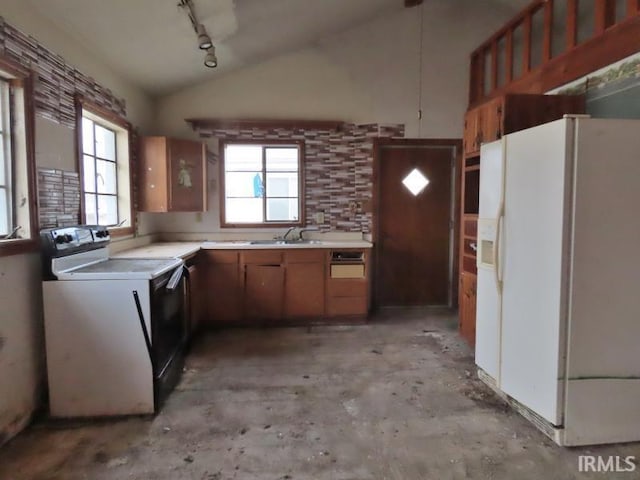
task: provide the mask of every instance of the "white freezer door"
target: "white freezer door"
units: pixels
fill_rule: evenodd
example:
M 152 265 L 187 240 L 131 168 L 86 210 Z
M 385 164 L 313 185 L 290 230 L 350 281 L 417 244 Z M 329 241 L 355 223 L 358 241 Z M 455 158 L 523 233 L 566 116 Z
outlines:
M 500 344 L 500 297 L 496 281 L 493 260 L 497 228 L 497 216 L 502 195 L 503 177 L 503 140 L 481 145 L 480 173 L 480 195 L 478 229 L 477 276 L 476 332 L 475 359 L 477 365 L 499 383 Z
M 573 120 L 563 119 L 507 136 L 504 235 L 500 255 L 503 259 L 502 343 L 501 386 L 502 390 L 556 426 L 562 424 L 562 378 L 564 349 L 563 332 L 566 299 L 562 289 L 565 268 L 563 253 L 567 239 L 565 207 L 567 191 L 565 187 L 571 162 L 567 161 L 572 143 L 570 131 Z
M 638 182 L 640 178 L 640 120 L 581 119 L 577 121 L 573 259 L 572 272 L 571 312 L 569 323 L 565 427 L 567 444 L 580 444 L 636 441 L 640 440 L 640 333 L 640 297 L 638 293 L 640 221 L 637 214 L 640 197 Z

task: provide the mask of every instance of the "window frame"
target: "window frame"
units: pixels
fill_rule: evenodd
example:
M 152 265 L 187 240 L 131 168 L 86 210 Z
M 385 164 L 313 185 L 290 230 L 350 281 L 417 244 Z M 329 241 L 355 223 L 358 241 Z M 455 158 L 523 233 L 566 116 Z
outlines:
M 305 173 L 304 169 L 305 159 L 305 141 L 280 139 L 275 140 L 241 139 L 234 139 L 232 140 L 221 140 L 219 143 L 219 186 L 220 224 L 221 228 L 273 228 L 300 227 L 305 225 Z M 299 155 L 298 160 L 298 200 L 299 216 L 298 220 L 293 222 L 271 221 L 265 221 L 258 223 L 235 223 L 226 221 L 226 189 L 225 180 L 226 176 L 225 159 L 225 147 L 228 145 L 259 145 L 265 148 L 273 147 L 278 148 L 289 146 L 298 148 Z M 265 208 L 267 196 L 262 196 L 263 202 L 263 208 Z M 263 173 L 265 170 L 265 161 L 263 152 Z M 264 180 L 266 186 L 266 176 Z
M 84 111 L 126 131 L 128 140 L 129 184 L 128 192 L 129 198 L 129 213 L 130 225 L 119 227 L 110 227 L 109 231 L 112 237 L 135 235 L 136 223 L 134 189 L 134 151 L 132 143 L 132 128 L 130 123 L 124 118 L 96 104 L 89 101 L 80 95 L 76 95 L 75 99 L 76 109 L 76 166 L 79 173 L 80 189 L 80 211 L 81 223 L 86 223 L 85 190 L 84 186 L 83 137 L 83 130 L 82 123 Z M 125 194 L 126 189 L 121 190 L 116 173 L 117 191 L 116 199 Z M 118 147 L 118 132 L 115 130 L 116 156 L 116 167 L 118 163 L 117 151 Z M 110 126 L 102 124 L 98 121 L 91 119 L 95 123 L 106 129 L 113 130 Z M 124 216 L 125 212 L 119 212 L 119 221 Z M 88 193 L 98 195 L 96 191 Z
M 13 78 L 3 77 L 8 81 L 10 86 L 22 89 L 22 93 L 24 102 L 23 106 L 24 124 L 25 129 L 24 134 L 26 185 L 28 190 L 27 199 L 29 206 L 28 218 L 29 226 L 29 238 L 17 239 L 0 239 L 0 257 L 34 252 L 39 249 L 37 192 L 35 172 L 35 117 L 34 94 L 34 75 L 32 71 L 5 56 L 0 53 L 0 70 Z M 14 154 L 11 159 L 12 165 L 12 189 L 15 188 L 15 175 Z M 15 138 L 12 124 L 11 129 L 11 150 L 15 153 Z M 15 208 L 11 208 L 14 219 L 16 214 Z

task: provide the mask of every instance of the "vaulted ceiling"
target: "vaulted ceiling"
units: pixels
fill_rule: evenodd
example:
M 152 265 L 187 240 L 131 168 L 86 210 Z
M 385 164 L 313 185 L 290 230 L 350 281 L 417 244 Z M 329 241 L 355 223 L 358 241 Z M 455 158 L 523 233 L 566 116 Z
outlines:
M 177 6 L 178 0 L 23 0 L 85 46 L 116 71 L 151 94 L 161 95 L 282 53 L 297 50 L 317 40 L 404 8 L 404 0 L 193 0 L 200 21 L 204 24 L 216 47 L 219 66 L 214 70 L 203 67 L 204 53 L 197 48 L 196 36 L 184 11 Z M 483 0 L 488 4 L 494 3 L 518 10 L 529 0 Z

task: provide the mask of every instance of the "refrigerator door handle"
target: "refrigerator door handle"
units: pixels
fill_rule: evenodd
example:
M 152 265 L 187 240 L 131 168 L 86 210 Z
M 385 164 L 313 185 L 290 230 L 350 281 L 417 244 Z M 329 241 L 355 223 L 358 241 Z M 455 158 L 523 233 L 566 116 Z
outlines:
M 496 225 L 495 234 L 493 254 L 494 273 L 496 285 L 497 289 L 500 294 L 502 293 L 502 281 L 500 261 L 501 256 L 500 253 L 500 249 L 501 245 L 500 241 L 501 235 L 501 228 L 504 215 L 504 209 L 502 204 L 499 209 L 498 214 L 496 221 Z

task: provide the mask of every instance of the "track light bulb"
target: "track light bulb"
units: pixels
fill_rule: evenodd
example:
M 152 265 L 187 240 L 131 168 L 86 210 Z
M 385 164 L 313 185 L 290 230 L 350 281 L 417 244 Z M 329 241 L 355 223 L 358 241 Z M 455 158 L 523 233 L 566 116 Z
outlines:
M 205 66 L 210 67 L 208 68 L 213 68 L 217 67 L 217 58 L 215 52 L 215 48 L 216 47 L 212 46 L 207 50 L 204 61 Z
M 198 40 L 198 44 L 199 48 L 203 50 L 207 50 L 213 46 L 212 41 L 210 37 L 207 33 L 205 28 L 203 24 L 198 24 L 197 30 Z

